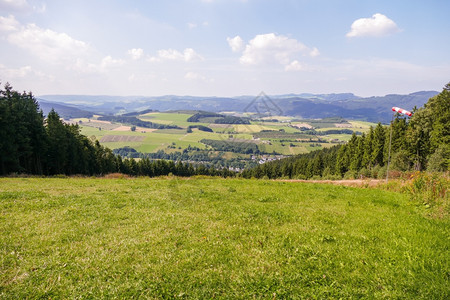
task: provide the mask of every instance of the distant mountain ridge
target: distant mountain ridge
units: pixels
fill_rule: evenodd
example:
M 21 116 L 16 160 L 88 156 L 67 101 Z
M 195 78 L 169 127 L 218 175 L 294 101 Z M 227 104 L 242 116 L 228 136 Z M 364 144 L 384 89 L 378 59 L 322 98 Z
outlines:
M 45 116 L 46 115 L 53 109 L 62 117 L 66 119 L 73 118 L 89 118 L 93 116 L 93 113 L 73 106 L 62 103 L 53 102 L 49 102 L 38 98 L 39 105 L 43 112 Z
M 198 110 L 215 112 L 234 111 L 240 113 L 261 111 L 254 105 L 256 101 L 262 101 L 254 96 L 220 97 L 205 97 L 169 95 L 156 97 L 134 96 L 109 96 L 103 95 L 97 96 L 75 95 L 44 95 L 37 98 L 45 112 L 50 105 L 56 105 L 65 111 L 63 115 L 95 114 L 110 115 L 127 113 L 149 109 L 161 111 L 178 110 Z M 262 105 L 276 106 L 278 111 L 284 115 L 306 118 L 321 118 L 338 116 L 345 118 L 387 123 L 392 117 L 391 106 L 398 106 L 408 110 L 422 106 L 432 97 L 439 93 L 435 91 L 419 91 L 408 95 L 390 94 L 385 96 L 359 97 L 351 93 L 325 94 L 312 94 L 306 93 L 277 95 L 269 96 L 264 100 L 269 103 Z M 58 107 L 54 107 L 58 112 Z

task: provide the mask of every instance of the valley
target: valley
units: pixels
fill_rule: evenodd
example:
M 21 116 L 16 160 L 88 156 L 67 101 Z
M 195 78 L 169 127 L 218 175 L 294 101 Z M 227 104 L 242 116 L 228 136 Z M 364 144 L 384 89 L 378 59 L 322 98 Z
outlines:
M 155 155 L 162 152 L 167 155 L 185 154 L 189 157 L 188 161 L 195 161 L 192 157 L 201 153 L 201 162 L 219 167 L 229 167 L 240 169 L 271 160 L 321 149 L 344 143 L 350 139 L 353 132 L 361 134 L 377 124 L 361 121 L 350 121 L 340 118 L 331 118 L 316 120 L 309 119 L 304 120 L 283 116 L 273 116 L 256 119 L 249 118 L 248 124 L 215 124 L 216 117 L 200 118 L 196 123 L 187 120 L 199 112 L 191 111 L 169 111 L 167 112 L 150 112 L 142 114 L 137 113 L 136 118 L 145 122 L 150 121 L 154 124 L 158 124 L 174 127 L 160 129 L 140 127 L 131 124 L 100 120 L 100 116 L 96 115 L 91 118 L 73 118 L 65 121 L 80 126 L 81 133 L 124 156 L 138 158 L 149 154 L 153 158 L 165 158 Z

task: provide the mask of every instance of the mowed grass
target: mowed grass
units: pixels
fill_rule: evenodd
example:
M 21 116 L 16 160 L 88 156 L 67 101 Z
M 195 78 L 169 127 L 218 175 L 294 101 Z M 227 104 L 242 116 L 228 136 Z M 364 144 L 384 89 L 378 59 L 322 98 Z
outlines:
M 326 185 L 255 180 L 192 178 L 188 179 L 172 178 L 93 179 L 89 178 L 2 178 L 0 182 L 0 299 L 32 298 L 148 298 L 152 299 L 171 298 L 242 298 L 312 298 L 370 298 L 449 299 L 449 220 L 426 218 L 422 207 L 411 204 L 405 195 L 386 191 Z
M 192 116 L 192 114 L 176 113 L 170 113 L 152 112 L 138 117 L 142 120 L 162 124 L 175 124 L 182 127 L 186 127 L 188 126 L 193 124 L 188 122 L 187 123 L 187 119 Z

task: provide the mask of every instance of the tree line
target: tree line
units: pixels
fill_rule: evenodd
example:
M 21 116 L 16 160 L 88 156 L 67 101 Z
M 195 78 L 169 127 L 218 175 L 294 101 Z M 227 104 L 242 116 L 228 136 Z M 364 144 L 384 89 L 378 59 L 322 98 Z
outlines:
M 210 112 L 200 111 L 187 119 L 188 122 L 200 122 L 203 120 L 201 119 L 210 118 L 216 118 L 214 121 L 215 124 L 250 124 L 250 120 L 248 118 L 244 118 L 233 116 L 226 116 L 221 114 Z
M 141 120 L 134 116 L 131 116 L 122 115 L 118 116 L 103 116 L 98 118 L 98 120 L 114 122 L 120 123 L 124 123 L 128 124 L 145 128 L 160 129 L 181 129 L 181 128 L 175 125 L 170 125 L 154 123 L 149 121 L 145 121 Z
M 207 175 L 218 176 L 232 176 L 236 174 L 226 169 L 220 169 L 208 168 L 201 165 L 195 166 L 185 163 L 161 160 L 152 161 L 147 158 L 137 160 L 130 158 L 123 159 L 101 144 L 96 140 L 91 140 L 80 133 L 80 127 L 76 124 L 67 124 L 63 122 L 57 112 L 52 109 L 45 118 L 36 100 L 31 93 L 18 93 L 7 83 L 3 89 L 0 88 L 0 175 L 19 173 L 39 175 L 53 175 L 60 174 L 71 175 L 75 174 L 86 175 L 99 175 L 118 172 L 131 175 L 156 176 L 173 174 L 179 176 Z
M 328 178 L 332 179 L 344 177 L 348 178 L 365 177 L 385 177 L 389 161 L 389 170 L 406 171 L 416 170 L 443 171 L 448 171 L 450 166 L 450 83 L 444 87 L 443 92 L 432 98 L 420 109 L 415 108 L 412 117 L 408 119 L 397 114 L 389 126 L 383 126 L 380 122 L 375 128 L 371 127 L 369 133 L 358 136 L 354 133 L 348 143 L 317 151 L 263 164 L 243 172 L 242 176 L 246 178 L 279 178 L 283 177 L 304 179 L 315 178 Z
M 229 168 L 240 169 L 255 167 L 257 165 L 256 161 L 249 158 L 242 157 L 236 158 L 226 158 L 224 157 L 226 153 L 221 151 L 212 155 L 210 150 L 201 149 L 197 147 L 189 146 L 181 151 L 176 151 L 167 153 L 163 150 L 159 150 L 151 153 L 142 153 L 133 148 L 126 146 L 127 147 L 113 149 L 113 154 L 119 155 L 123 158 L 147 158 L 151 160 L 161 160 L 178 161 L 191 163 L 194 165 L 201 164 L 209 168 L 213 167 L 217 169 Z

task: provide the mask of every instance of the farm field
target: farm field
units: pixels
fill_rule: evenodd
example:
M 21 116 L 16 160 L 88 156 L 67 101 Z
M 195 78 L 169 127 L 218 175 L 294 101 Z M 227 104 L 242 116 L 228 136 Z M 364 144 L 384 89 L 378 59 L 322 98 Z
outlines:
M 301 125 L 308 129 L 314 128 L 319 131 L 347 129 L 351 131 L 367 132 L 373 123 L 354 121 L 337 123 L 333 120 L 310 120 L 290 122 L 292 118 L 283 116 L 276 116 L 262 122 L 253 121 L 249 124 L 219 124 L 200 122 L 190 122 L 186 120 L 195 113 L 172 111 L 174 112 L 150 112 L 137 117 L 142 120 L 165 125 L 176 125 L 181 129 L 163 129 L 159 130 L 144 128 L 138 128 L 132 133 L 130 127 L 124 124 L 84 119 L 74 119 L 70 122 L 76 122 L 83 121 L 80 125 L 82 134 L 97 139 L 104 145 L 112 149 L 131 147 L 140 152 L 149 153 L 160 151 L 171 152 L 175 149 L 182 151 L 190 146 L 205 150 L 205 145 L 199 141 L 203 139 L 209 139 L 223 141 L 231 140 L 250 141 L 254 138 L 261 138 L 263 144 L 259 145 L 260 150 L 266 153 L 274 153 L 284 155 L 293 155 L 308 152 L 326 147 L 330 147 L 335 143 L 348 141 L 352 135 L 346 133 L 319 135 L 320 141 L 317 136 L 303 134 L 297 126 Z M 201 125 L 211 128 L 213 132 L 205 132 L 194 128 L 191 133 L 187 131 L 187 127 L 196 125 Z M 305 136 L 312 143 L 304 143 Z M 136 138 L 127 137 L 131 135 Z M 214 118 L 210 118 L 212 122 Z M 115 137 L 107 137 L 111 135 Z
M 164 178 L 0 178 L 0 271 L 0 299 L 36 298 L 219 298 L 223 299 L 238 298 L 293 298 L 332 299 L 365 298 L 449 299 L 449 219 L 433 219 L 426 214 L 426 208 L 411 202 L 406 194 L 378 190 L 319 184 L 258 180 L 168 177 Z

